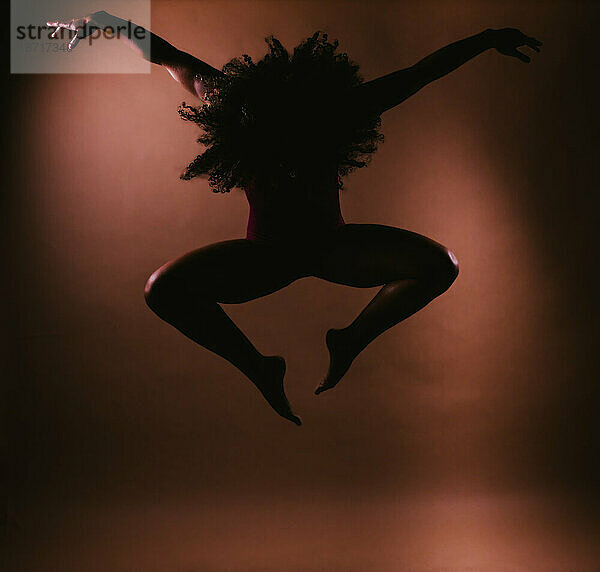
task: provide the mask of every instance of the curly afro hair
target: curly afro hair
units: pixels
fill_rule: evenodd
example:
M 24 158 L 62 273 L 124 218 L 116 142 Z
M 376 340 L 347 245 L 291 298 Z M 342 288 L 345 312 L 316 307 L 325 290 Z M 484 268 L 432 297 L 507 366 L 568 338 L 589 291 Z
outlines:
M 178 110 L 183 119 L 197 123 L 204 132 L 197 140 L 207 148 L 188 165 L 181 178 L 186 180 L 207 175 L 212 192 L 228 192 L 234 187 L 245 188 L 255 180 L 268 181 L 276 186 L 316 174 L 323 168 L 337 166 L 337 187 L 343 188 L 342 177 L 355 169 L 365 167 L 383 137 L 379 132 L 381 121 L 380 115 L 360 113 L 361 108 L 353 103 L 353 89 L 363 82 L 358 65 L 349 59 L 347 54 L 338 52 L 338 41 L 329 42 L 326 34 L 318 31 L 294 48 L 292 55 L 273 35 L 265 38 L 269 51 L 260 61 L 254 62 L 248 54 L 231 60 L 222 67 L 223 74 L 205 78 L 207 92 L 202 106 L 194 107 L 182 103 Z

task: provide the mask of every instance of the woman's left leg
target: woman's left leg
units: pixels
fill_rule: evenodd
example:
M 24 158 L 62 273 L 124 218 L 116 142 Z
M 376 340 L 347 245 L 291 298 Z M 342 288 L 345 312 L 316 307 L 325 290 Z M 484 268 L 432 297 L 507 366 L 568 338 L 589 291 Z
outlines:
M 330 365 L 328 373 L 314 393 L 320 393 L 335 386 L 346 372 L 357 355 L 373 340 L 386 330 L 415 313 L 449 288 L 458 274 L 458 264 L 455 255 L 445 247 L 426 237 L 406 230 L 375 224 L 348 224 L 334 232 L 319 248 L 318 261 L 314 275 L 331 282 L 357 287 L 383 286 L 378 293 L 349 326 L 342 329 L 332 329 L 327 332 L 326 341 L 330 354 Z

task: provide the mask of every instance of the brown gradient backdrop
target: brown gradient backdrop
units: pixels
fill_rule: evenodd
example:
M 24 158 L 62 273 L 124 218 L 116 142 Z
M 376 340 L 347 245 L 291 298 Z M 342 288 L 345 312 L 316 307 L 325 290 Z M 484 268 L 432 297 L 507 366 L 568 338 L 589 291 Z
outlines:
M 325 329 L 344 326 L 375 293 L 305 278 L 275 295 L 226 309 L 263 352 L 287 357 L 287 393 L 305 424 L 300 428 L 279 419 L 235 368 L 189 341 L 145 308 L 142 289 L 149 274 L 165 261 L 204 244 L 244 235 L 248 207 L 241 192 L 213 196 L 205 181 L 181 182 L 177 176 L 198 150 L 195 127 L 178 119 L 176 105 L 191 98 L 158 66 L 148 75 L 9 76 L 11 102 L 5 124 L 8 271 L 2 280 L 9 294 L 4 312 L 9 329 L 5 347 L 14 370 L 7 394 L 10 447 L 8 523 L 10 570 L 86 571 L 357 570 L 598 570 L 597 510 L 598 400 L 597 264 L 598 116 L 596 23 L 600 12 L 597 2 L 153 2 L 153 31 L 217 67 L 243 52 L 263 56 L 265 35 L 273 33 L 290 48 L 318 28 L 328 32 L 360 64 L 365 80 L 409 65 L 435 49 L 488 27 L 516 26 L 546 43 L 530 66 L 489 51 L 383 116 L 386 140 L 369 167 L 348 177 L 341 204 L 347 221 L 383 223 L 415 230 L 449 246 L 458 256 L 462 272 L 449 292 L 369 346 L 338 389 L 317 398 L 311 393 L 326 369 Z

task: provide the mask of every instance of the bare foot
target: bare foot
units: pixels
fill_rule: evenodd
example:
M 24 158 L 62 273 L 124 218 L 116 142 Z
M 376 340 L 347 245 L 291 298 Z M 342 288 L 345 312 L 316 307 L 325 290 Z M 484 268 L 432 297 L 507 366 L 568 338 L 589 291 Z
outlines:
M 258 379 L 252 380 L 270 405 L 278 414 L 300 426 L 302 423 L 300 417 L 296 416 L 293 412 L 284 391 L 283 380 L 286 369 L 286 364 L 284 358 L 279 356 L 269 356 L 264 359 Z
M 343 330 L 330 329 L 326 335 L 326 342 L 330 355 L 330 364 L 327 374 L 319 386 L 316 388 L 315 393 L 317 395 L 336 386 L 337 384 L 348 370 L 353 361 L 356 356 L 350 351 L 345 334 Z

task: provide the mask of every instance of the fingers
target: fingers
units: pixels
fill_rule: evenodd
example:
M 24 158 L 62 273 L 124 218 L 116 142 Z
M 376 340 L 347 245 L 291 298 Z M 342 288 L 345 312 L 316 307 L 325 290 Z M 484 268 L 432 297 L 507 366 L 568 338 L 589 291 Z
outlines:
M 540 53 L 540 46 L 543 46 L 542 42 L 535 38 L 524 34 L 519 29 L 509 28 L 505 28 L 505 37 L 500 39 L 496 48 L 502 54 L 516 58 L 525 63 L 530 63 L 531 59 L 528 55 L 518 50 L 517 48 L 524 46 L 531 48 L 536 52 Z
M 539 53 L 540 51 L 540 46 L 542 46 L 542 42 L 533 37 L 527 36 L 524 34 L 522 34 L 522 41 L 511 51 L 510 55 L 516 57 L 522 61 L 526 63 L 530 63 L 531 58 L 522 52 L 517 49 L 517 47 L 526 46 L 531 48 L 535 51 Z
M 527 63 L 531 62 L 530 57 L 516 49 L 510 54 L 517 58 L 526 63 Z
M 542 42 L 533 37 L 530 37 L 526 36 L 525 39 L 525 44 L 533 49 L 537 52 L 540 52 L 540 48 L 543 44 Z
M 77 35 L 75 35 L 69 43 L 67 49 L 67 51 L 71 51 L 76 47 L 80 40 L 79 36 Z
M 51 38 L 55 38 L 61 29 L 65 29 L 78 32 L 74 36 L 70 41 L 67 47 L 67 51 L 69 52 L 73 50 L 84 36 L 82 34 L 82 27 L 77 25 L 78 21 L 72 20 L 69 22 L 46 22 L 46 25 L 50 28 L 55 28 L 54 32 L 50 36 Z
M 61 28 L 73 30 L 77 29 L 76 28 L 72 21 L 67 23 L 65 22 L 60 22 L 56 21 L 58 22 L 46 22 L 46 26 L 50 28 L 57 28 L 57 30 L 53 33 L 55 33 Z
M 51 28 L 55 28 L 55 29 L 50 36 L 53 40 L 57 35 L 61 29 L 66 29 L 71 30 L 74 28 L 68 24 L 59 22 L 47 22 L 46 25 Z M 74 42 L 70 41 L 68 48 L 68 52 L 72 50 L 71 44 Z M 77 35 L 74 37 L 77 38 Z

